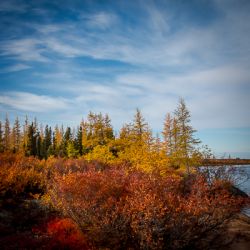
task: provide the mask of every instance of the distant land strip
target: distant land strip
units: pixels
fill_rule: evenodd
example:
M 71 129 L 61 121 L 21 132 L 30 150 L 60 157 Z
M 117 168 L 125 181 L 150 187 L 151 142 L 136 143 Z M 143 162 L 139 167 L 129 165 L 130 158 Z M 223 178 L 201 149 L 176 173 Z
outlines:
M 250 159 L 244 159 L 237 158 L 233 159 L 204 159 L 202 163 L 203 166 L 213 166 L 230 165 L 246 165 L 250 164 Z

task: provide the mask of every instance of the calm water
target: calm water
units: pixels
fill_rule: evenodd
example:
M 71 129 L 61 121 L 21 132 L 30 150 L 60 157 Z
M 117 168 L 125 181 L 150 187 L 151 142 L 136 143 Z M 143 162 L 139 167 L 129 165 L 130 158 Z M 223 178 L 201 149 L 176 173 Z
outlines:
M 228 172 L 231 176 L 233 172 L 233 177 L 236 188 L 237 187 L 246 193 L 250 196 L 250 165 L 234 165 L 236 166 L 224 167 L 208 167 L 212 170 L 211 171 L 222 168 L 225 169 L 222 171 Z M 243 213 L 249 216 L 250 216 L 250 208 L 248 207 L 243 210 Z
M 239 176 L 242 180 L 237 183 L 236 183 L 239 188 L 250 196 L 250 165 L 245 165 L 243 166 L 237 166 L 236 171 L 238 168 L 238 172 L 237 170 Z M 243 213 L 249 216 L 250 218 L 250 208 L 248 207 L 243 210 Z
M 250 196 L 250 165 L 245 165 L 241 166 L 238 166 L 234 169 L 236 169 L 236 172 L 241 178 L 242 179 L 237 182 L 239 183 L 236 183 L 237 187 L 238 187 Z

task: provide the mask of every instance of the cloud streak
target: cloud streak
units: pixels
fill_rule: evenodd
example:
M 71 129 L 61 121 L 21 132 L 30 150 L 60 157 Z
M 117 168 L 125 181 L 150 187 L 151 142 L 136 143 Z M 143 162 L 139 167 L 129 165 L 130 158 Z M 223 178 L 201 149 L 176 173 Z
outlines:
M 16 65 L 12 65 L 1 69 L 0 72 L 1 73 L 5 73 L 16 72 L 26 70 L 31 68 L 30 66 L 23 64 L 14 64 Z
M 69 101 L 64 99 L 65 98 L 57 97 L 58 98 L 48 96 L 46 95 L 37 95 L 32 93 L 22 92 L 8 92 L 10 93 L 5 93 L 0 95 L 0 104 L 20 110 L 25 111 L 36 112 L 41 113 L 39 112 L 45 113 L 49 111 L 52 112 L 59 110 L 69 109 Z

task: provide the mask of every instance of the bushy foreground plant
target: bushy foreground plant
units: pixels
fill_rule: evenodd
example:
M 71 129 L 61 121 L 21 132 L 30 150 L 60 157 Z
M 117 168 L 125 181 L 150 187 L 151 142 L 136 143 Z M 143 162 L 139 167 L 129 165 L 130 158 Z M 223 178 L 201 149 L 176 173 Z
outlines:
M 45 182 L 45 178 L 44 174 L 45 172 L 45 168 L 44 161 L 41 161 L 33 157 L 24 157 L 23 155 L 13 154 L 9 154 L 0 154 L 0 197 L 8 197 L 15 198 L 21 196 L 26 196 L 40 194 L 44 192 L 46 183 Z
M 78 172 L 61 175 L 56 175 L 49 191 L 51 201 L 54 206 L 76 222 L 92 244 L 98 247 L 114 249 L 180 249 L 194 246 L 210 232 L 220 226 L 243 206 L 245 201 L 243 198 L 233 197 L 224 187 L 223 181 L 217 180 L 209 182 L 201 175 L 191 176 L 186 179 L 174 176 L 162 177 L 158 175 L 152 175 L 136 171 L 130 172 L 120 169 L 109 169 L 101 171 L 92 168 L 80 173 Z
M 81 245 L 87 248 L 86 242 L 97 248 L 122 249 L 180 249 L 197 247 L 197 241 L 200 248 L 205 248 L 203 241 L 211 231 L 217 230 L 225 221 L 239 211 L 247 200 L 240 197 L 231 196 L 229 187 L 231 180 L 215 175 L 208 177 L 206 172 L 191 174 L 185 177 L 178 175 L 170 169 L 163 177 L 156 173 L 152 174 L 139 171 L 124 165 L 112 166 L 98 162 L 88 162 L 82 159 L 60 159 L 50 158 L 45 162 L 32 157 L 24 157 L 20 155 L 14 155 L 0 154 L 0 192 L 1 198 L 16 197 L 26 197 L 31 194 L 41 194 L 47 190 L 47 196 L 52 205 L 70 219 L 54 221 L 49 224 L 47 233 L 62 247 L 66 246 L 70 249 L 81 249 Z

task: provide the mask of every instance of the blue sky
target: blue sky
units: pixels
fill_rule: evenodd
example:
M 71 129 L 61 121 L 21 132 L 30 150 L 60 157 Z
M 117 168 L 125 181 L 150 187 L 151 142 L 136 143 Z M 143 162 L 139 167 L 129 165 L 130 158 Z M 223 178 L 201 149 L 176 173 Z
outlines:
M 145 117 L 155 132 L 161 131 L 165 114 L 174 110 L 180 97 L 184 98 L 192 116 L 192 125 L 199 131 L 197 135 L 217 153 L 229 153 L 234 156 L 250 157 L 250 6 L 250 2 L 242 0 L 152 1 L 73 1 L 48 1 L 0 0 L 0 119 L 4 120 L 6 112 L 12 121 L 16 115 L 22 120 L 26 114 L 31 118 L 36 117 L 42 123 L 54 124 L 76 125 L 85 117 L 89 111 L 109 113 L 116 131 L 126 122 L 130 122 L 137 107 L 141 109 Z

